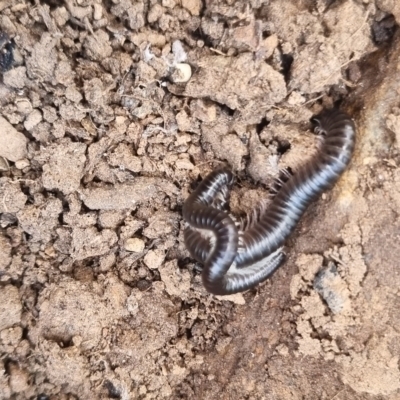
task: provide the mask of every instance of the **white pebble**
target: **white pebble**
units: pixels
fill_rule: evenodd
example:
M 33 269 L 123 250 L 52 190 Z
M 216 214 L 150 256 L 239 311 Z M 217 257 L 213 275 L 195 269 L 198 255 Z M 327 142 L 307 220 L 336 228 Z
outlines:
M 25 158 L 27 154 L 27 147 L 26 149 L 27 140 L 25 136 L 14 128 L 6 119 L 0 116 L 0 156 L 5 158 L 10 161 L 14 162 L 21 159 Z
M 138 238 L 130 238 L 125 241 L 125 250 L 132 252 L 134 252 L 139 253 L 143 251 L 145 247 L 145 245 L 144 241 Z
M 22 159 L 15 162 L 15 167 L 20 170 L 21 170 L 29 166 L 30 164 L 30 162 L 26 159 Z
M 171 76 L 172 81 L 175 83 L 183 83 L 188 82 L 192 75 L 192 71 L 190 65 L 186 63 L 179 63 L 175 66 L 175 70 Z

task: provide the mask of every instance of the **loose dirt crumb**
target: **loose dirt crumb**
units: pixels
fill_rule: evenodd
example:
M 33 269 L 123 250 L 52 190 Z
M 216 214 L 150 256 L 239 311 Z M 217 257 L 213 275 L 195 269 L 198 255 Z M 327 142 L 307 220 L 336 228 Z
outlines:
M 49 190 L 53 190 L 56 189 L 61 191 L 65 194 L 69 194 L 74 192 L 79 188 L 81 179 L 83 175 L 83 169 L 86 158 L 85 156 L 86 146 L 80 143 L 74 143 L 68 139 L 62 139 L 57 145 L 53 145 L 46 148 L 41 152 L 41 157 L 45 157 L 48 158 L 48 162 L 43 165 L 43 173 L 42 177 L 44 187 Z
M 11 182 L 6 178 L 0 178 L 0 199 L 1 197 L 0 206 L 0 213 L 15 213 L 23 209 L 27 200 L 27 196 L 20 190 L 19 182 Z
M 11 285 L 5 285 L 0 292 L 0 331 L 4 329 L 10 328 L 17 324 L 21 323 L 21 318 L 22 306 L 19 295 L 19 292 L 17 288 Z
M 164 180 L 155 178 L 147 178 L 137 177 L 129 184 L 117 184 L 112 187 L 106 188 L 95 188 L 82 191 L 82 199 L 86 206 L 91 209 L 102 210 L 117 210 L 130 209 L 135 207 L 139 204 L 147 201 L 161 192 L 172 193 L 176 193 L 176 187 Z

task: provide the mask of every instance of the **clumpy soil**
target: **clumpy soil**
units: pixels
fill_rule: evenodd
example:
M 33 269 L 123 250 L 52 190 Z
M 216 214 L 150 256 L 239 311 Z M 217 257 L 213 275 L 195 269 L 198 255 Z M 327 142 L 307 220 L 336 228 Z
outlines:
M 400 398 L 400 34 L 400 3 L 395 0 L 109 0 L 0 0 L 0 362 L 0 399 L 109 399 L 396 400 Z M 201 284 L 201 267 L 191 259 L 183 243 L 182 204 L 199 179 L 225 161 L 238 175 L 229 206 L 241 218 L 266 198 L 282 167 L 293 171 L 318 150 L 318 138 L 310 132 L 310 116 L 336 104 L 352 115 L 357 125 L 357 147 L 352 163 L 338 184 L 311 206 L 287 244 L 287 261 L 270 280 L 251 291 L 226 298 L 209 295 Z M 191 66 L 192 77 L 185 77 L 183 63 Z

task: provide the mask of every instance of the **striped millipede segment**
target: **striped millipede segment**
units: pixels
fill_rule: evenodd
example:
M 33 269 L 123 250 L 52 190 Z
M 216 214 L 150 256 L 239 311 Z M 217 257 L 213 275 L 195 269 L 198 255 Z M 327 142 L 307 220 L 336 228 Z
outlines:
M 284 259 L 282 248 L 310 203 L 336 182 L 349 164 L 355 145 L 355 126 L 351 118 L 344 112 L 334 109 L 322 113 L 313 119 L 316 124 L 316 133 L 323 135 L 323 141 L 319 153 L 295 172 L 282 186 L 267 209 L 263 211 L 258 220 L 244 231 L 239 230 L 231 216 L 222 209 L 227 200 L 227 193 L 233 183 L 233 174 L 226 168 L 215 170 L 203 180 L 199 186 L 186 201 L 183 208 L 183 216 L 188 225 L 184 233 L 186 246 L 193 257 L 204 264 L 203 281 L 207 290 L 214 294 L 231 294 L 249 289 L 266 279 L 281 265 Z M 204 236 L 199 232 L 208 232 L 210 239 Z
M 238 249 L 238 230 L 232 218 L 224 211 L 212 206 L 212 204 L 224 187 L 230 187 L 233 182 L 233 175 L 228 169 L 212 171 L 199 185 L 197 189 L 192 193 L 186 201 L 183 207 L 183 216 L 189 227 L 201 230 L 210 231 L 213 236 L 211 252 L 206 248 L 204 242 L 200 242 L 192 241 L 190 235 L 185 234 L 185 242 L 192 255 L 201 259 L 205 259 L 203 272 L 202 276 L 204 285 L 209 292 L 216 294 L 224 294 L 221 290 L 224 284 L 228 271 L 232 265 Z

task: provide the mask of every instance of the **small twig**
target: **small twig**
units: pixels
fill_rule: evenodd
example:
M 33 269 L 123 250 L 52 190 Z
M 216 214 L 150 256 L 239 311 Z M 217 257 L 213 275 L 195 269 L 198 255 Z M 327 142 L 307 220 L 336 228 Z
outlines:
M 301 106 L 305 106 L 306 105 L 314 102 L 318 100 L 324 96 L 326 94 L 322 94 L 320 95 L 315 98 L 309 100 L 302 104 L 301 105 Z
M 337 396 L 345 390 L 346 389 L 343 389 L 339 391 L 335 396 L 330 399 L 330 400 L 334 400 Z
M 226 54 L 219 50 L 211 47 L 210 49 L 211 51 L 216 53 L 217 54 L 227 57 L 227 54 Z

